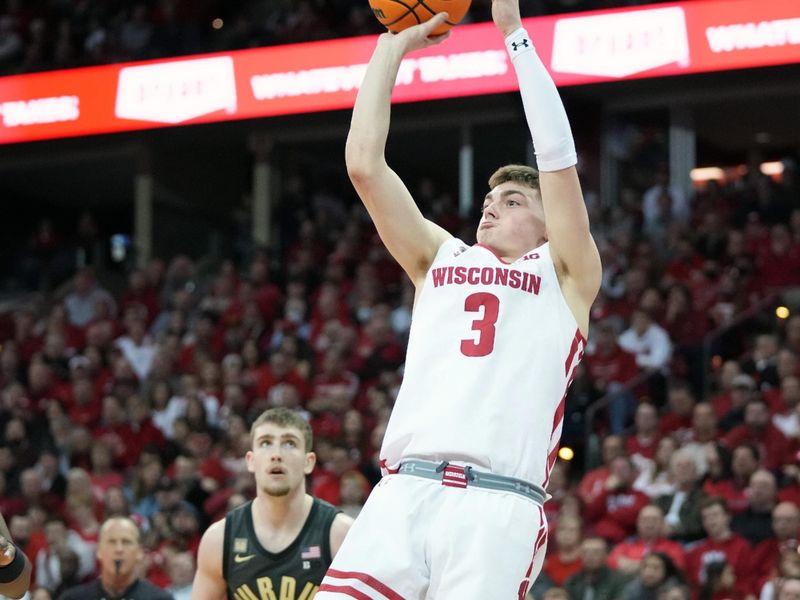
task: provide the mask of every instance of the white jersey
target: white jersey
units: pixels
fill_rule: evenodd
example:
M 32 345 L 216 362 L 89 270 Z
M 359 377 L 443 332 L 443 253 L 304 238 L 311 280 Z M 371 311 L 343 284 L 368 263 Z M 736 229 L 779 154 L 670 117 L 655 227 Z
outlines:
M 488 247 L 477 245 L 470 247 L 454 237 L 441 246 L 429 270 L 414 311 L 405 366 L 404 379 L 387 428 L 381 452 L 383 463 L 390 471 L 406 458 L 468 463 L 500 475 L 515 477 L 545 487 L 557 455 L 563 420 L 565 395 L 586 343 L 562 294 L 547 242 L 511 264 L 502 260 Z

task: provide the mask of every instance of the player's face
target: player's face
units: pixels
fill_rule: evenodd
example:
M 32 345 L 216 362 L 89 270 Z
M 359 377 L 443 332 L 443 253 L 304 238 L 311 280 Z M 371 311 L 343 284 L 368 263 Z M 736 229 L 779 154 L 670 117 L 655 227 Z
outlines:
M 255 430 L 253 446 L 246 456 L 248 470 L 254 473 L 258 490 L 270 496 L 284 496 L 300 488 L 304 488 L 306 475 L 310 474 L 314 467 L 316 459 L 314 452 L 306 452 L 303 435 L 298 429 L 291 427 L 282 427 L 273 423 L 264 423 Z
M 477 241 L 495 250 L 502 257 L 518 258 L 527 251 L 539 246 L 546 240 L 546 231 L 544 219 L 544 212 L 539 192 L 528 187 L 514 182 L 505 182 L 492 189 L 484 199 L 481 219 L 477 230 Z

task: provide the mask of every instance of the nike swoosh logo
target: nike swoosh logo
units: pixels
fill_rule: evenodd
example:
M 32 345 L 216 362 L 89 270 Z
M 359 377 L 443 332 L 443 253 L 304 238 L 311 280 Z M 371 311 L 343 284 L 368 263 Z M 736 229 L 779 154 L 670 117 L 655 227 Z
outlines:
M 254 554 L 243 556 L 237 553 L 234 557 L 235 563 L 240 563 L 248 561 L 254 557 Z

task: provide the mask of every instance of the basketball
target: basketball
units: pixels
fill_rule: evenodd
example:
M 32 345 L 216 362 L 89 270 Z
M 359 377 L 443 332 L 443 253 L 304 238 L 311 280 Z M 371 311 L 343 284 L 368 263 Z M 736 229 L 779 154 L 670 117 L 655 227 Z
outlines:
M 460 22 L 470 7 L 471 0 L 368 0 L 372 10 L 378 20 L 391 32 L 397 33 L 411 26 L 427 21 L 436 14 L 442 12 L 448 12 L 448 20 L 433 31 L 431 35 L 441 35 L 445 33 L 453 26 Z

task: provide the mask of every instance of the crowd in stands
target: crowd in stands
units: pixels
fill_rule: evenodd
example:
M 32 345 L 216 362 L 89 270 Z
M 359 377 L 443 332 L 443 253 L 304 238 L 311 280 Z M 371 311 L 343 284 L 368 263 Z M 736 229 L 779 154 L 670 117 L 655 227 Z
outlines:
M 89 265 L 77 270 L 66 284 L 0 315 L 0 511 L 9 519 L 12 534 L 34 562 L 36 585 L 53 596 L 93 574 L 99 522 L 112 515 L 133 515 L 144 531 L 148 578 L 162 586 L 185 585 L 204 527 L 253 495 L 253 480 L 244 467 L 251 421 L 267 407 L 284 406 L 303 411 L 313 426 L 318 465 L 310 480 L 310 491 L 355 516 L 380 475 L 377 453 L 400 381 L 414 290 L 386 251 L 360 206 L 347 211 L 335 197 L 297 182 L 296 200 L 284 203 L 300 224 L 285 231 L 283 250 L 257 251 L 243 264 L 198 262 L 188 257 L 156 258 L 129 273 L 125 288 L 111 293 Z M 608 208 L 587 197 L 605 268 L 603 288 L 594 306 L 590 344 L 569 398 L 574 413 L 585 403 L 609 394 L 608 413 L 595 424 L 602 440 L 602 465 L 583 474 L 577 464 L 558 461 L 549 484 L 550 552 L 533 594 L 579 600 L 686 598 L 690 589 L 706 598 L 784 598 L 785 578 L 800 577 L 797 543 L 800 520 L 800 313 L 777 319 L 773 305 L 755 316 L 755 329 L 724 337 L 708 365 L 697 365 L 704 335 L 774 293 L 800 281 L 800 187 L 790 162 L 780 182 L 761 176 L 729 186 L 708 185 L 679 210 L 662 183 L 652 214 L 633 201 Z M 467 238 L 474 224 L 465 222 L 427 185 L 420 185 L 420 203 L 431 217 Z M 714 378 L 711 386 L 703 377 L 707 366 Z
M 1 0 L 0 5 L 0 74 L 22 73 L 182 55 L 379 33 L 384 29 L 373 16 L 367 0 L 142 0 L 134 2 L 115 0 Z M 521 0 L 523 16 L 650 3 L 632 0 Z M 491 20 L 489 0 L 475 0 L 466 20 L 475 22 Z

